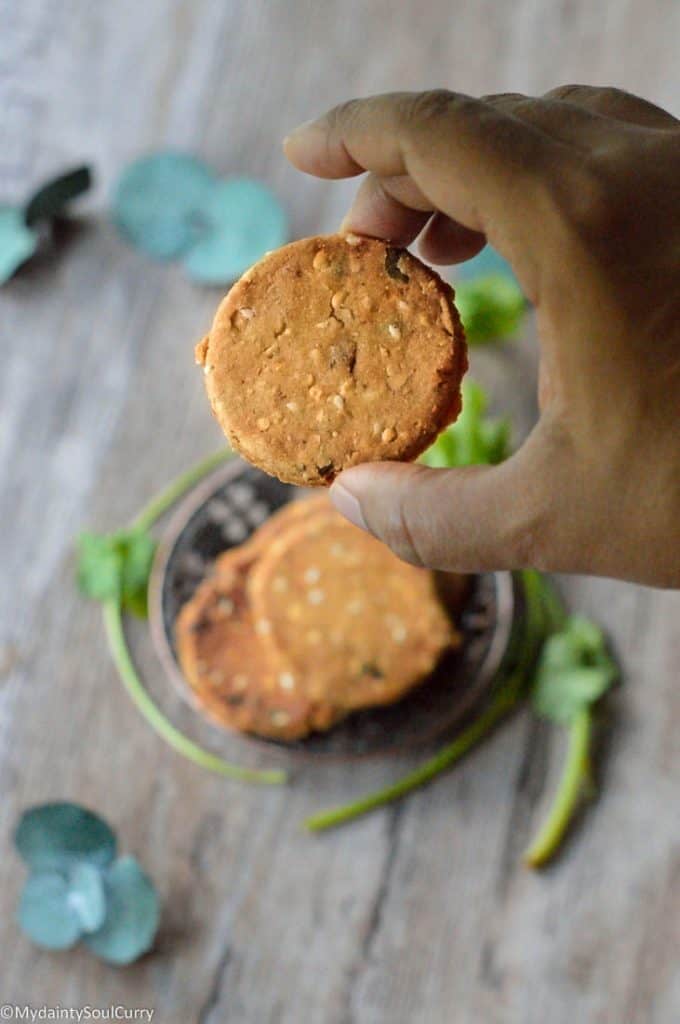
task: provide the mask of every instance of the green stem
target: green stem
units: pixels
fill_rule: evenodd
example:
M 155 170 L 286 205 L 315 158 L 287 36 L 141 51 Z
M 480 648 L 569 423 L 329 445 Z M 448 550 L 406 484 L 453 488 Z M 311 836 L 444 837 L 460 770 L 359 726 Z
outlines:
M 109 650 L 125 688 L 135 705 L 156 732 L 179 753 L 201 767 L 231 778 L 249 782 L 267 784 L 284 784 L 287 780 L 286 773 L 281 771 L 260 771 L 248 769 L 230 763 L 204 750 L 181 733 L 159 710 L 144 687 L 131 659 L 124 632 L 122 612 L 117 602 L 109 601 L 102 606 Z
M 550 810 L 544 822 L 524 855 L 525 864 L 535 868 L 542 866 L 553 856 L 568 828 L 585 788 L 590 785 L 590 744 L 592 728 L 591 710 L 587 707 L 578 713 L 569 726 L 568 750 L 564 767 Z
M 135 528 L 147 530 L 187 491 L 198 481 L 219 465 L 233 457 L 233 452 L 228 448 L 223 448 L 202 460 L 177 477 L 142 509 L 135 518 L 131 525 Z
M 543 577 L 532 569 L 521 573 L 526 599 L 526 623 L 517 665 L 500 686 L 488 706 L 465 730 L 429 760 L 391 785 L 348 804 L 317 813 L 307 818 L 303 824 L 309 831 L 319 831 L 338 826 L 398 799 L 427 783 L 461 759 L 483 739 L 519 702 L 522 697 L 527 675 L 537 655 L 544 637 L 545 617 L 542 596 Z
M 320 812 L 307 818 L 303 824 L 309 831 L 320 831 L 342 824 L 398 799 L 427 783 L 465 755 L 516 705 L 518 698 L 501 693 L 474 721 L 449 744 L 418 768 L 390 786 L 344 806 Z

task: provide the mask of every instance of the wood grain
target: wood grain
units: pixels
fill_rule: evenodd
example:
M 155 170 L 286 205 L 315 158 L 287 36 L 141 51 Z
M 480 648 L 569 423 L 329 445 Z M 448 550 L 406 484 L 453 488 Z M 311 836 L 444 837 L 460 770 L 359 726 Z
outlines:
M 570 600 L 605 624 L 626 669 L 625 685 L 610 701 L 602 795 L 556 866 L 540 877 L 522 870 L 517 858 L 537 820 L 560 759 L 559 739 L 521 715 L 453 773 L 407 801 L 333 834 L 310 839 L 298 827 L 304 814 L 390 779 L 409 762 L 310 768 L 285 792 L 241 786 L 211 777 L 181 760 L 154 738 L 127 700 L 107 659 L 98 612 L 77 599 L 72 582 L 72 538 L 81 526 L 116 527 L 173 474 L 221 443 L 192 364 L 191 345 L 206 327 L 220 293 L 191 287 L 176 268 L 153 265 L 123 244 L 105 220 L 108 191 L 125 160 L 167 144 L 199 152 L 226 174 L 250 173 L 269 181 L 290 209 L 294 236 L 333 229 L 354 187 L 304 179 L 284 163 L 278 141 L 291 126 L 336 101 L 368 92 L 444 85 L 470 92 L 541 91 L 568 80 L 621 85 L 678 111 L 680 7 L 674 0 L 415 2 L 151 0 L 51 5 L 45 0 L 0 0 L 0 196 L 19 200 L 39 179 L 70 162 L 94 161 L 99 182 L 79 226 L 61 241 L 57 257 L 25 269 L 0 295 L 1 396 L 0 589 L 0 1003 L 152 1006 L 161 1024 L 296 1024 L 308 1021 L 332 1024 L 573 1024 L 669 1024 L 680 1017 L 680 846 L 678 841 L 680 596 L 599 580 L 565 580 Z M 107 968 L 83 951 L 54 956 L 34 949 L 19 933 L 12 919 L 24 870 L 10 848 L 11 829 L 24 805 L 64 797 L 94 806 L 118 826 L 123 847 L 139 856 L 160 887 L 166 910 L 157 953 L 125 971 Z M 534 417 L 535 346 L 530 328 L 521 343 L 474 357 L 473 370 L 525 432 Z M 229 755 L 255 760 L 237 739 L 224 741 L 180 706 L 162 680 L 142 630 L 134 631 L 135 648 L 153 691 L 178 724 Z

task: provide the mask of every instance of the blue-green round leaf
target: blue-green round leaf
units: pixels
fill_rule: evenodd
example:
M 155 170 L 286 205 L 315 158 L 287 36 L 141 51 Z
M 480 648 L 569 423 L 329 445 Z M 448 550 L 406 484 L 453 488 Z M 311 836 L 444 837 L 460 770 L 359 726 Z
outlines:
M 115 835 L 107 824 L 95 814 L 75 804 L 62 802 L 46 804 L 30 809 L 23 814 L 15 833 L 15 844 L 24 861 L 34 870 L 67 870 L 80 861 L 86 861 L 96 866 L 105 867 L 113 860 L 116 850 Z
M 69 902 L 68 884 L 64 876 L 56 872 L 42 872 L 30 875 L 23 889 L 17 913 L 17 920 L 20 926 L 33 942 L 40 946 L 50 949 L 66 949 L 74 945 L 80 937 L 81 930 L 79 918 Z
M 107 914 L 104 924 L 98 931 L 84 936 L 83 940 L 94 953 L 108 962 L 121 965 L 132 962 L 151 948 L 157 931 L 160 914 L 159 900 L 152 883 L 133 856 L 119 858 L 107 872 L 105 882 L 107 901 Z
M 41 220 L 51 219 L 62 213 L 67 204 L 88 190 L 92 183 L 92 172 L 88 166 L 84 165 L 61 174 L 57 177 L 49 181 L 36 191 L 27 203 L 24 210 L 24 218 L 27 225 L 31 226 Z
M 0 209 L 0 284 L 4 283 L 10 279 L 18 268 L 35 253 L 38 243 L 37 235 L 26 225 L 22 211 L 13 207 L 2 205 Z
M 94 932 L 102 926 L 106 916 L 106 898 L 102 870 L 98 867 L 87 862 L 82 862 L 75 865 L 69 873 L 68 878 L 68 904 L 75 913 L 83 932 Z
M 226 284 L 236 279 L 268 251 L 280 247 L 287 239 L 287 217 L 278 199 L 262 183 L 249 179 L 236 179 L 219 183 L 201 207 L 201 214 L 207 228 L 189 249 L 183 261 L 188 275 L 195 281 L 206 284 Z
M 181 256 L 205 229 L 200 212 L 209 201 L 215 186 L 215 180 L 208 167 L 196 158 L 178 152 L 165 152 L 138 159 L 125 169 L 115 188 L 112 203 L 112 214 L 114 222 L 133 245 L 155 258 L 162 260 L 170 260 Z

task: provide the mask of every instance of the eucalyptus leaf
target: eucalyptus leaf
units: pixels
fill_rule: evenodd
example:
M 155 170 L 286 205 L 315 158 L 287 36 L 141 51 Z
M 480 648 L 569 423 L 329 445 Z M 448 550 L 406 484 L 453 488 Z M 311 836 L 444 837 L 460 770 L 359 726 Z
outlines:
M 226 284 L 236 279 L 268 251 L 279 247 L 286 242 L 288 229 L 286 213 L 278 200 L 262 183 L 249 179 L 234 179 L 218 183 L 200 205 L 200 214 L 206 230 L 192 243 L 183 260 L 186 271 L 193 280 L 206 284 Z
M 34 254 L 38 245 L 38 235 L 26 225 L 23 214 L 21 210 L 10 206 L 0 205 L 0 285 L 9 280 L 20 266 Z
M 67 881 L 61 873 L 53 871 L 34 873 L 28 878 L 22 892 L 17 913 L 17 920 L 20 926 L 33 942 L 42 947 L 55 950 L 71 948 L 78 940 L 82 931 L 79 916 L 69 902 L 69 889 Z
M 127 167 L 119 179 L 112 198 L 112 217 L 119 229 L 135 246 L 156 259 L 169 260 L 182 256 L 207 229 L 202 210 L 209 204 L 216 184 L 214 176 L 203 162 L 187 154 L 169 151 L 140 158 Z
M 41 220 L 50 219 L 60 214 L 68 203 L 91 188 L 92 174 L 89 166 L 83 165 L 62 174 L 43 185 L 30 199 L 27 203 L 24 210 L 24 221 L 30 227 Z
M 86 861 L 75 865 L 70 871 L 68 877 L 68 903 L 78 919 L 82 931 L 86 933 L 93 932 L 99 929 L 105 920 L 107 908 L 102 869 Z
M 60 802 L 46 804 L 29 809 L 21 817 L 14 836 L 15 845 L 22 858 L 35 871 L 58 870 L 66 871 L 80 861 L 101 867 L 109 865 L 114 858 L 116 850 L 115 835 L 107 824 L 94 813 L 72 803 Z
M 107 914 L 105 922 L 99 930 L 83 937 L 84 943 L 97 955 L 108 962 L 120 965 L 130 963 L 150 949 L 155 938 L 160 918 L 160 909 L 158 897 L 153 885 L 134 857 L 126 856 L 116 861 L 106 874 L 105 883 L 107 899 Z

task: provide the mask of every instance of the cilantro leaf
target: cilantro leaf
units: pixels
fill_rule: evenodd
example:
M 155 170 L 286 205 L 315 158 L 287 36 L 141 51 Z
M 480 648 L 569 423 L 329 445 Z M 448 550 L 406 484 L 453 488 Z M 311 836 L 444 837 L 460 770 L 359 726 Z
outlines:
M 83 532 L 78 539 L 77 583 L 82 594 L 97 601 L 117 601 L 123 609 L 143 618 L 147 616 L 147 591 L 149 577 L 157 543 L 146 530 L 132 528 L 102 535 Z
M 515 281 L 507 274 L 493 273 L 470 280 L 457 282 L 455 289 L 455 302 L 465 329 L 467 341 L 472 346 L 509 336 L 517 330 L 525 311 L 526 305 L 525 298 Z
M 422 461 L 432 468 L 449 468 L 480 464 L 495 464 L 504 460 L 510 453 L 510 422 L 505 419 L 489 419 L 484 416 L 488 402 L 486 392 L 473 380 L 465 380 L 462 386 L 462 409 L 457 421 L 442 432 L 432 446 L 423 454 Z
M 77 571 L 77 582 L 81 593 L 85 596 L 98 601 L 119 600 L 121 592 L 122 561 L 121 556 L 112 536 L 95 534 L 86 532 L 81 534 L 77 541 L 78 558 Z
M 582 616 L 571 616 L 562 630 L 546 640 L 537 668 L 532 694 L 532 700 L 535 711 L 541 716 L 560 723 L 569 723 L 585 708 L 596 701 L 612 686 L 618 675 L 617 666 L 607 651 L 604 636 L 598 626 Z

